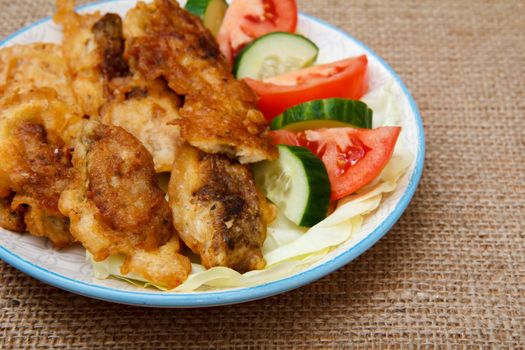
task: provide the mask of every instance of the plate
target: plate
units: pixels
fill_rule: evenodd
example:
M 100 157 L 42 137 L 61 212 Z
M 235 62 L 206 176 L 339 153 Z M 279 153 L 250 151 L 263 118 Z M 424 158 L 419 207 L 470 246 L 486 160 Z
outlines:
M 164 292 L 138 288 L 117 280 L 99 280 L 92 277 L 91 265 L 86 261 L 84 249 L 80 247 L 68 248 L 57 252 L 47 240 L 26 234 L 20 235 L 0 228 L 0 258 L 17 269 L 43 282 L 74 293 L 102 300 L 125 304 L 160 307 L 199 307 L 232 304 L 264 298 L 294 289 L 319 279 L 347 264 L 364 252 L 385 235 L 399 218 L 409 203 L 417 187 L 423 169 L 425 144 L 422 121 L 416 104 L 406 87 L 401 80 L 387 63 L 371 50 L 353 37 L 328 23 L 306 14 L 300 14 L 298 32 L 312 39 L 321 48 L 318 62 L 323 63 L 365 53 L 369 60 L 369 76 L 370 88 L 374 89 L 389 81 L 397 93 L 398 104 L 404 116 L 402 121 L 403 135 L 413 157 L 412 163 L 406 172 L 400 179 L 396 190 L 385 198 L 378 209 L 366 218 L 360 231 L 348 241 L 335 249 L 318 262 L 304 270 L 288 277 L 256 286 L 208 292 L 196 292 L 186 293 Z M 0 46 L 5 46 L 35 42 L 60 42 L 62 36 L 60 27 L 53 23 L 52 18 L 45 18 L 16 32 L 0 42 Z M 135 4 L 135 0 L 110 0 L 91 4 L 78 8 L 82 12 L 91 12 L 97 10 L 103 12 L 114 12 L 123 15 Z

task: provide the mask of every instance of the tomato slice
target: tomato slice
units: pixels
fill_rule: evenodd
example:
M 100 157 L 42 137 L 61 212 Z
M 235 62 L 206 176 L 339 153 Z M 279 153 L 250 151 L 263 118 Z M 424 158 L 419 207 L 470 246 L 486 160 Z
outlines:
M 233 0 L 226 13 L 217 38 L 221 51 L 230 63 L 231 63 L 235 54 L 248 43 L 261 36 L 274 31 L 295 32 L 298 19 L 298 14 L 297 5 L 295 0 Z
M 366 93 L 368 86 L 366 75 L 368 61 L 366 55 L 362 55 L 328 64 L 315 66 L 272 78 L 265 81 L 261 81 L 245 78 L 246 83 L 259 95 L 259 107 L 267 119 L 271 120 L 285 110 L 298 104 L 319 99 L 339 97 L 340 98 L 359 99 Z
M 332 200 L 340 199 L 355 192 L 375 179 L 385 167 L 390 159 L 402 127 L 380 127 L 375 129 L 338 128 L 310 130 L 295 132 L 284 130 L 270 131 L 269 136 L 275 144 L 282 144 L 307 147 L 323 161 L 327 170 L 330 179 L 332 194 Z

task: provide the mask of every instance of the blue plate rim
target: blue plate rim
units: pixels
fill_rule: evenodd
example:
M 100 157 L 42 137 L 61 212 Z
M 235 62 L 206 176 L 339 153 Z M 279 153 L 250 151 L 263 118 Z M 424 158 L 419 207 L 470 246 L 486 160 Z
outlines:
M 424 168 L 425 148 L 425 139 L 423 123 L 419 110 L 411 94 L 401 79 L 389 65 L 377 54 L 364 44 L 339 28 L 325 21 L 301 12 L 302 16 L 340 33 L 360 47 L 377 60 L 392 76 L 401 88 L 408 101 L 416 120 L 419 144 L 416 160 L 416 165 L 406 190 L 394 209 L 378 227 L 357 244 L 330 260 L 313 268 L 286 278 L 256 286 L 216 292 L 184 293 L 165 294 L 129 291 L 100 286 L 73 279 L 43 268 L 17 255 L 0 245 L 0 259 L 26 274 L 45 283 L 76 294 L 101 300 L 130 305 L 154 307 L 169 307 L 180 308 L 217 306 L 247 302 L 264 298 L 283 293 L 300 287 L 313 282 L 339 269 L 349 263 L 367 250 L 386 234 L 401 216 L 410 202 L 417 188 Z M 0 47 L 19 35 L 53 18 L 46 17 L 31 24 L 13 33 L 0 41 Z M 93 3 L 78 7 L 78 9 L 85 9 L 105 3 L 123 1 L 121 0 L 102 0 Z

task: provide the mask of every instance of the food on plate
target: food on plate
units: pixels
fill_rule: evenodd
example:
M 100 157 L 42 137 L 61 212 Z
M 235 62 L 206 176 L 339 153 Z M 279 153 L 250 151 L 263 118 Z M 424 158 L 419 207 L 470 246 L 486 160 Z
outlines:
M 97 41 L 92 27 L 101 19 L 102 15 L 98 13 L 80 15 L 74 12 L 74 0 L 57 0 L 57 11 L 53 19 L 63 27 L 63 32 L 62 51 L 71 75 L 73 91 L 83 114 L 90 116 L 98 116 L 100 107 L 105 103 L 107 95 L 107 80 L 103 73 L 101 68 L 104 58 L 101 54 L 101 50 L 97 50 Z
M 168 88 L 166 83 L 161 79 L 150 81 L 145 81 L 135 74 L 127 77 L 113 79 L 111 83 L 112 91 L 111 95 L 101 109 L 100 120 L 105 123 L 122 127 L 139 139 L 152 155 L 157 173 L 170 171 L 173 163 L 177 157 L 176 153 L 178 146 L 184 141 L 180 135 L 180 127 L 171 123 L 175 120 L 180 118 L 179 111 L 181 103 L 181 98 Z
M 54 110 L 47 105 L 54 103 L 48 100 L 43 101 L 33 100 L 26 92 L 25 96 L 17 96 L 19 100 L 19 105 L 10 108 L 8 113 L 4 110 L 0 119 L 0 189 L 1 205 L 0 226 L 14 231 L 21 232 L 27 231 L 35 236 L 41 236 L 49 238 L 56 247 L 63 247 L 68 245 L 74 241 L 69 232 L 69 220 L 58 210 L 58 201 L 61 193 L 70 181 L 72 173 L 69 150 L 62 138 L 54 120 Z
M 11 205 L 14 195 L 10 194 L 5 197 L 0 197 L 0 227 L 9 230 L 17 232 L 26 232 L 26 225 L 24 221 L 24 217 L 22 212 L 15 210 L 11 209 Z
M 54 93 L 56 97 L 68 105 L 72 112 L 79 112 L 78 108 L 75 109 L 77 104 L 75 95 L 71 86 L 71 79 L 62 52 L 60 45 L 44 43 L 34 43 L 27 45 L 17 45 L 10 47 L 4 48 L 0 50 L 0 90 L 1 98 L 8 98 L 20 93 L 28 92 L 40 88 L 48 88 L 50 92 Z
M 317 58 L 319 51 L 317 45 L 307 38 L 301 35 L 283 32 L 272 32 L 257 39 L 246 47 L 236 56 L 233 68 L 234 75 L 238 79 L 251 78 L 260 80 L 273 77 L 282 74 L 292 72 L 311 65 Z
M 247 44 L 253 40 L 266 34 L 277 31 L 294 33 L 296 29 L 298 18 L 298 12 L 295 0 L 233 0 L 226 13 L 218 34 L 217 39 L 222 53 L 228 62 L 232 62 L 235 54 Z
M 58 198 L 70 179 L 71 173 L 70 153 L 67 143 L 70 137 L 66 131 L 67 126 L 81 119 L 71 85 L 71 81 L 59 45 L 36 43 L 24 46 L 18 45 L 0 50 L 0 212 L 0 226 L 18 232 L 27 231 L 33 235 L 47 237 L 59 248 L 72 244 L 73 240 L 69 232 L 69 221 L 58 209 Z
M 186 144 L 178 152 L 178 160 L 174 162 L 169 185 L 169 201 L 173 214 L 174 225 L 189 248 L 200 255 L 202 265 L 207 268 L 218 266 L 227 266 L 241 272 L 264 268 L 265 264 L 261 249 L 266 237 L 266 225 L 274 219 L 265 198 L 258 193 L 251 170 L 226 156 L 207 154 Z
M 193 146 L 207 153 L 219 153 L 238 158 L 241 163 L 249 163 L 277 157 L 277 150 L 263 134 L 267 127 L 264 117 L 256 106 L 256 97 L 244 82 L 235 79 L 219 51 L 215 40 L 208 30 L 203 27 L 201 21 L 184 10 L 175 1 L 158 0 L 153 3 L 136 7 L 124 23 L 124 33 L 132 33 L 126 40 L 126 53 L 131 69 L 141 74 L 146 80 L 165 79 L 172 90 L 179 95 L 184 96 L 184 103 L 179 112 L 181 118 L 173 122 L 181 126 L 182 137 Z
M 125 34 L 132 37 L 135 20 L 131 10 L 124 27 L 121 17 L 115 14 L 90 14 L 80 15 L 74 12 L 73 1 L 59 0 L 57 13 L 54 18 L 64 27 L 64 49 L 66 60 L 72 72 L 75 90 L 84 113 L 93 118 L 97 117 L 103 122 L 122 127 L 140 140 L 152 154 L 156 172 L 169 172 L 174 161 L 177 144 L 180 144 L 180 127 L 168 124 L 179 117 L 180 98 L 166 86 L 165 82 L 160 80 L 146 81 L 129 68 L 128 63 L 124 56 Z M 140 2 L 137 9 L 147 6 Z
M 349 128 L 339 128 L 308 130 L 297 132 L 282 130 L 271 131 L 270 136 L 276 144 L 282 144 L 307 147 L 322 160 L 326 167 L 330 180 L 333 200 L 337 200 L 353 193 L 372 181 L 379 175 L 390 159 L 398 137 L 401 131 L 401 127 L 380 127 L 373 130 Z
M 122 18 L 116 14 L 109 13 L 103 16 L 96 22 L 92 26 L 91 30 L 94 35 L 94 39 L 96 46 L 96 51 L 101 59 L 98 64 L 101 71 L 105 79 L 109 81 L 115 78 L 127 76 L 129 73 L 129 68 L 127 63 L 123 56 L 125 44 L 122 29 Z
M 352 126 L 360 128 L 372 128 L 373 111 L 363 102 L 356 100 L 333 98 L 325 99 L 306 102 L 292 107 L 288 109 L 272 120 L 271 127 L 272 130 L 284 129 L 294 131 L 298 131 L 310 129 Z
M 106 102 L 99 108 L 100 120 L 113 125 L 120 126 L 139 139 L 153 156 L 156 172 L 169 172 L 176 156 L 175 154 L 177 146 L 182 142 L 180 135 L 180 128 L 169 123 L 180 118 L 178 111 L 181 104 L 181 98 L 168 88 L 167 84 L 161 79 L 146 81 L 136 72 L 129 67 L 124 55 L 125 40 L 122 19 L 117 14 L 106 14 L 93 25 L 92 30 L 95 35 L 96 50 L 103 59 L 99 65 L 106 82 Z
M 175 0 L 155 0 L 149 3 L 138 2 L 123 16 L 111 13 L 76 14 L 73 0 L 57 0 L 56 21 L 64 27 L 62 44 L 37 43 L 0 49 L 0 227 L 46 237 L 58 247 L 81 243 L 97 277 L 113 276 L 131 283 L 165 290 L 188 291 L 247 286 L 283 278 L 314 264 L 357 233 L 366 215 L 379 207 L 383 194 L 395 190 L 398 179 L 411 163 L 402 142 L 397 142 L 403 113 L 392 90 L 374 90 L 359 101 L 368 90 L 367 59 L 365 55 L 312 66 L 318 58 L 319 46 L 297 31 L 297 8 L 294 0 L 233 0 L 229 8 L 224 0 L 189 0 L 184 11 Z
M 60 197 L 59 208 L 70 220 L 71 233 L 93 256 L 96 261 L 101 261 L 112 255 L 124 254 L 127 258 L 121 269 L 123 273 L 131 272 L 143 276 L 156 284 L 175 287 L 185 280 L 191 269 L 189 259 L 178 253 L 180 248 L 179 239 L 172 223 L 170 208 L 161 189 L 157 186 L 152 157 L 143 145 L 129 133 L 118 127 L 105 125 L 95 121 L 83 121 L 80 135 L 73 143 L 74 151 L 72 161 L 74 169 L 73 179 Z
M 261 162 L 255 165 L 256 181 L 269 199 L 282 211 L 284 215 L 298 226 L 311 227 L 321 221 L 326 217 L 330 204 L 330 182 L 324 164 L 306 147 L 279 145 L 279 159 L 272 161 Z
M 202 21 L 205 27 L 216 37 L 223 21 L 223 19 L 228 8 L 228 5 L 225 0 L 188 0 L 186 3 L 185 8 L 187 11 L 199 17 Z
M 178 190 L 173 183 L 185 188 L 171 202 L 172 211 L 181 215 L 174 214 L 175 227 L 181 232 L 181 237 L 192 250 L 200 255 L 204 265 L 209 267 L 219 265 L 231 267 L 243 271 L 264 267 L 264 260 L 260 251 L 265 235 L 265 224 L 263 220 L 261 206 L 265 204 L 252 195 L 256 193 L 253 183 L 253 176 L 248 168 L 224 156 L 211 157 L 211 154 L 225 154 L 243 163 L 275 158 L 276 151 L 270 140 L 260 134 L 268 128 L 264 118 L 254 105 L 255 96 L 243 82 L 235 80 L 219 52 L 214 39 L 198 20 L 183 10 L 175 2 L 157 1 L 151 4 L 140 4 L 128 13 L 124 22 L 124 32 L 127 42 L 126 55 L 129 59 L 131 71 L 150 81 L 165 81 L 173 93 L 184 96 L 179 115 L 171 123 L 181 127 L 181 136 L 173 141 L 184 139 L 193 146 L 176 144 L 176 158 L 173 164 L 170 197 Z M 209 203 L 220 199 L 194 194 L 201 187 L 207 189 L 209 196 L 221 196 L 228 199 L 223 203 L 217 202 L 217 210 L 208 214 L 202 222 L 194 221 L 205 210 L 209 210 Z M 224 187 L 219 189 L 213 179 L 221 179 Z M 206 159 L 193 162 L 197 154 Z M 176 177 L 174 173 L 187 174 L 192 176 Z M 235 220 L 235 227 L 231 229 L 231 220 Z M 231 188 L 234 182 L 239 188 Z
M 360 99 L 366 92 L 368 88 L 366 73 L 368 61 L 366 55 L 354 57 L 328 64 L 317 65 L 294 72 L 289 73 L 261 81 L 248 78 L 244 79 L 249 86 L 254 90 L 259 97 L 259 107 L 267 119 L 271 120 L 287 109 L 301 103 L 320 99 L 338 97 L 352 99 Z

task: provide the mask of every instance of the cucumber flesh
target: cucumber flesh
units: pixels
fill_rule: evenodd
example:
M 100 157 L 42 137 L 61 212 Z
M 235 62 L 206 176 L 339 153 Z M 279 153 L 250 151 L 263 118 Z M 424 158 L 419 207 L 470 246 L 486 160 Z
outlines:
M 323 162 L 305 147 L 279 145 L 279 159 L 272 161 L 267 161 L 255 164 L 253 168 L 256 182 L 266 195 L 282 212 L 286 217 L 299 226 L 310 227 L 315 225 L 326 217 L 330 203 L 331 189 L 327 172 Z
M 336 98 L 330 98 L 303 103 L 290 108 L 285 111 L 280 115 L 273 119 L 271 126 L 271 130 L 283 129 L 297 131 L 320 128 L 352 126 L 354 127 L 372 129 L 373 111 L 363 102 L 355 100 Z
M 272 32 L 257 39 L 241 51 L 235 59 L 233 72 L 237 79 L 250 78 L 260 80 L 273 77 L 282 74 L 292 72 L 311 65 L 316 60 L 319 50 L 317 46 L 312 41 L 301 35 L 284 32 Z
M 225 0 L 188 0 L 184 8 L 191 13 L 201 18 L 205 27 L 209 29 L 216 38 L 221 25 L 228 6 Z

